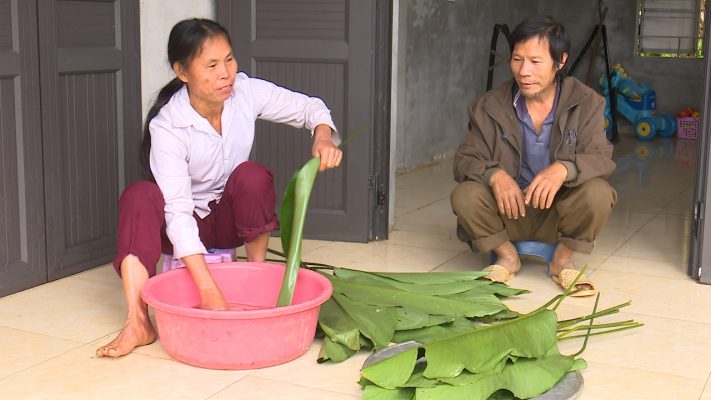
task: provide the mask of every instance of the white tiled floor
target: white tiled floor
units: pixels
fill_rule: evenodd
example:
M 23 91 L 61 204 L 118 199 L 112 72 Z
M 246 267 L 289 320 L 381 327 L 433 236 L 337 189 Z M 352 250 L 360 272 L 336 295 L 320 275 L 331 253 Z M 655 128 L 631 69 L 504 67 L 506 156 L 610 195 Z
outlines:
M 588 264 L 589 274 L 601 292 L 603 306 L 631 300 L 633 304 L 615 318 L 639 320 L 647 325 L 642 329 L 592 339 L 584 355 L 590 365 L 583 373 L 585 379 L 584 400 L 625 399 L 711 399 L 711 386 L 706 388 L 711 372 L 711 287 L 698 284 L 686 276 L 691 198 L 693 191 L 694 164 L 689 155 L 694 153 L 695 142 L 656 139 L 644 144 L 625 136 L 616 149 L 617 170 L 610 180 L 619 193 L 619 203 L 591 255 L 577 255 L 578 264 Z M 192 367 L 172 360 L 157 342 L 118 360 L 94 358 L 95 348 L 111 339 L 122 326 L 125 309 L 119 280 L 108 265 L 0 299 L 0 399 L 297 399 L 360 399 L 359 369 L 367 354 L 362 354 L 339 364 L 317 365 L 318 341 L 299 359 L 277 367 L 247 371 L 215 371 Z M 472 254 L 454 235 L 454 222 L 448 199 L 452 188 L 451 159 L 398 177 L 396 195 L 396 223 L 388 241 L 365 244 L 306 241 L 303 259 L 371 270 L 410 271 L 472 270 L 484 267 L 488 256 Z M 523 269 L 510 284 L 533 292 L 508 301 L 510 307 L 523 312 L 534 308 L 559 291 L 546 276 L 543 262 L 527 258 Z M 592 307 L 592 299 L 571 299 L 558 310 L 563 317 L 579 314 Z M 562 342 L 561 349 L 574 353 L 580 343 Z

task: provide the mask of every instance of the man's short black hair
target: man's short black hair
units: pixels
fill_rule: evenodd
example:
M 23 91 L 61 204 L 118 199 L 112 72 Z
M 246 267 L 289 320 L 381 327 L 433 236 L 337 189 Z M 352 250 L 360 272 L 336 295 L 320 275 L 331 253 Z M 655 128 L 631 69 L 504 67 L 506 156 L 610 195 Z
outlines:
M 555 64 L 563 62 L 563 53 L 569 53 L 570 43 L 564 28 L 560 23 L 549 16 L 535 15 L 526 19 L 517 25 L 511 34 L 512 47 L 519 43 L 524 42 L 534 37 L 547 41 L 549 45 L 549 52 Z M 567 72 L 567 63 L 557 72 L 557 76 L 564 77 Z

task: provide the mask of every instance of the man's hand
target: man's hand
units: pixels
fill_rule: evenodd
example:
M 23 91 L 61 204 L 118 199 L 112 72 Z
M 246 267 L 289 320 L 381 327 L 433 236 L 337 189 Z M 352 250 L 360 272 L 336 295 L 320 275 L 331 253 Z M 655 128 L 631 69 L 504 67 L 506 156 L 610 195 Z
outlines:
M 321 162 L 320 163 L 319 171 L 323 171 L 329 169 L 339 166 L 342 158 L 342 151 L 333 142 L 331 138 L 331 128 L 326 125 L 319 125 L 315 128 L 314 137 L 314 142 L 312 148 L 312 153 L 313 157 L 320 157 Z
M 525 217 L 525 206 L 523 194 L 516 181 L 507 173 L 503 170 L 499 170 L 492 175 L 490 183 L 500 214 L 504 215 L 508 218 L 513 219 L 520 217 Z
M 555 196 L 560 189 L 567 176 L 567 169 L 561 162 L 554 162 L 536 175 L 530 184 L 525 190 L 525 201 L 526 205 L 530 205 L 535 208 L 544 209 L 549 209 L 552 205 Z

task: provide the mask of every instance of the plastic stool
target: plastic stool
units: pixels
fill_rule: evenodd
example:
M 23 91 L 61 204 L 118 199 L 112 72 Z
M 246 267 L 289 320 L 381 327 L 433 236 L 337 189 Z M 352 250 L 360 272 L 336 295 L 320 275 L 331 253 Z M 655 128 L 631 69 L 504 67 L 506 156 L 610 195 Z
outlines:
M 535 256 L 543 258 L 549 265 L 553 257 L 557 244 L 535 241 L 521 241 L 517 242 L 512 242 L 517 251 L 517 253 L 525 255 Z M 497 258 L 496 253 L 492 251 L 490 260 L 493 265 Z
M 223 262 L 230 262 L 234 261 L 235 249 L 209 249 L 207 254 L 205 254 L 205 259 L 207 264 Z M 163 272 L 179 268 L 185 267 L 185 265 L 181 259 L 173 259 L 172 255 L 167 254 L 163 254 Z

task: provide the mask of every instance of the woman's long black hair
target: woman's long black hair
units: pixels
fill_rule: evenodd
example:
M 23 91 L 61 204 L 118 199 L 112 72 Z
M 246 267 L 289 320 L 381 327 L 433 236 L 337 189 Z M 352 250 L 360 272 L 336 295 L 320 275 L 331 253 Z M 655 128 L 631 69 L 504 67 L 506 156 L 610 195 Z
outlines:
M 211 20 L 194 18 L 196 19 L 188 19 L 178 22 L 171 30 L 169 37 L 167 50 L 169 63 L 172 67 L 176 62 L 186 69 L 193 58 L 200 54 L 203 43 L 209 38 L 221 34 L 231 46 L 231 39 L 226 29 L 218 23 Z M 184 83 L 176 77 L 166 84 L 159 92 L 155 102 L 149 110 L 143 128 L 143 137 L 140 152 L 140 161 L 146 177 L 152 181 L 156 181 L 151 171 L 149 159 L 151 146 L 151 137 L 149 129 L 150 122 L 177 91 L 181 89 Z

